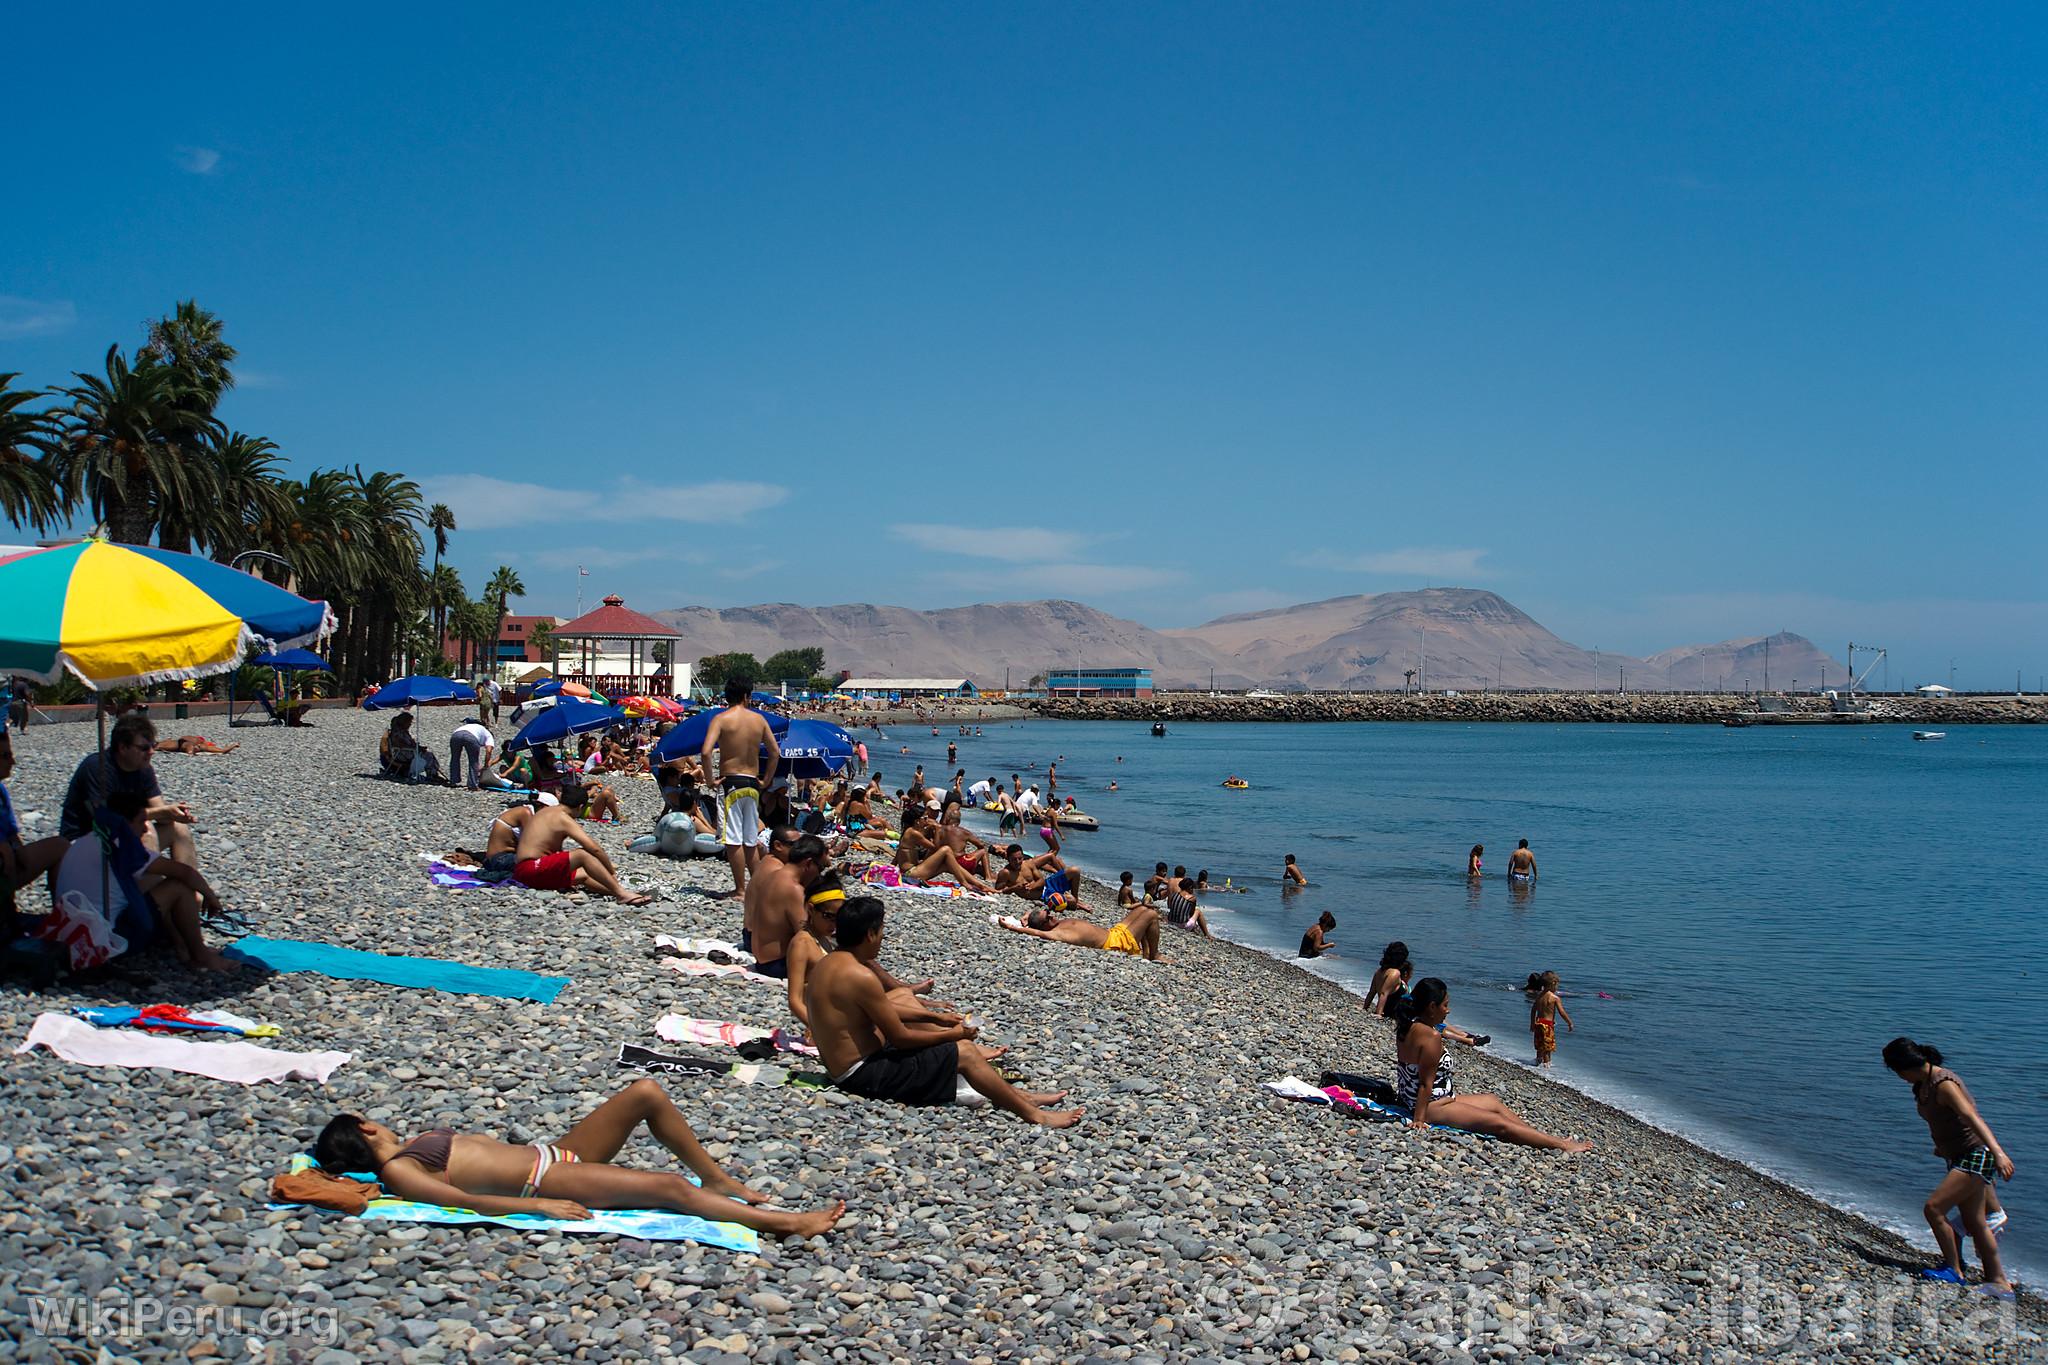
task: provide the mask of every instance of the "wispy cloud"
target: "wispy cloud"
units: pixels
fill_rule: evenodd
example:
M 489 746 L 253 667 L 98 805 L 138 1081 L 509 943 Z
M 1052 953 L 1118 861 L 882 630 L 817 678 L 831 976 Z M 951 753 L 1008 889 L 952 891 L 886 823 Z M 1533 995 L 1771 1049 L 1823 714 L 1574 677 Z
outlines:
M 1033 563 L 1069 560 L 1079 553 L 1088 540 L 1080 534 L 1035 527 L 969 527 L 950 524 L 922 524 L 900 523 L 889 526 L 890 534 L 921 549 L 943 554 L 981 558 L 1018 563 Z
M 1325 550 L 1298 557 L 1294 562 L 1303 566 L 1350 572 L 1426 578 L 1436 580 L 1475 579 L 1487 576 L 1488 571 L 1480 562 L 1488 552 L 1482 549 L 1405 547 L 1396 549 L 1352 555 L 1347 555 Z
M 660 520 L 700 524 L 735 523 L 786 500 L 789 490 L 775 484 L 729 481 L 680 486 L 649 485 L 631 477 L 616 480 L 607 488 L 568 488 L 505 480 L 471 473 L 422 478 L 421 483 L 428 500 L 448 503 L 463 530 L 503 529 L 573 518 L 583 522 Z
M 282 374 L 276 372 L 250 369 L 237 364 L 233 372 L 237 389 L 263 391 L 283 389 L 289 386 L 289 380 Z
M 216 174 L 221 164 L 222 154 L 217 149 L 200 146 L 180 146 L 173 150 L 173 159 L 180 169 L 195 175 L 208 176 Z
M 638 547 L 620 547 L 586 544 L 531 551 L 520 548 L 501 548 L 495 553 L 498 560 L 509 563 L 522 559 L 540 568 L 574 571 L 578 566 L 594 570 L 623 568 L 644 563 L 683 563 L 700 565 L 709 561 L 710 556 L 704 552 L 677 549 L 664 546 Z
M 65 331 L 76 323 L 77 315 L 74 303 L 69 300 L 42 300 L 0 294 L 0 341 Z

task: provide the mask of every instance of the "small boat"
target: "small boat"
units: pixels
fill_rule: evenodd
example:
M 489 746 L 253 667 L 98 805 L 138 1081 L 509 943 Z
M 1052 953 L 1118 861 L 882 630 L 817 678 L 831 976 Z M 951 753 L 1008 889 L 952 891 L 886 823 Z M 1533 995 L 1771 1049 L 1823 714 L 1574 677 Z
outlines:
M 1163 722 L 1155 722 L 1151 728 L 1151 733 L 1153 737 L 1165 737 L 1167 730 Z
M 1939 731 L 1914 731 L 1911 738 L 1916 741 L 1934 741 L 1946 738 L 1946 733 Z
M 1094 816 L 1078 810 L 1063 810 L 1059 815 L 1057 823 L 1060 830 L 1073 830 L 1085 832 L 1097 832 L 1100 828 L 1099 822 Z
M 1248 781 L 1234 776 L 1225 780 L 1221 784 L 1224 788 L 1238 790 L 1249 789 L 1250 785 Z

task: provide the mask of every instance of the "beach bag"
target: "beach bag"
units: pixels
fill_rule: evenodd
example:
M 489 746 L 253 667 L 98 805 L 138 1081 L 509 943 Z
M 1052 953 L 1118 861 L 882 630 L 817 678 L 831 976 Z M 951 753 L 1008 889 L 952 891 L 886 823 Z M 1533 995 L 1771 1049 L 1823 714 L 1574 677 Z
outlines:
M 417 747 L 413 751 L 407 769 L 407 781 L 416 783 L 427 775 L 429 765 L 425 753 Z
M 62 946 L 68 953 L 72 970 L 83 971 L 102 965 L 127 951 L 128 943 L 96 908 L 75 890 L 66 892 L 37 931 L 39 937 Z
M 877 863 L 870 866 L 862 875 L 862 882 L 887 888 L 900 888 L 902 884 L 901 872 L 893 864 Z

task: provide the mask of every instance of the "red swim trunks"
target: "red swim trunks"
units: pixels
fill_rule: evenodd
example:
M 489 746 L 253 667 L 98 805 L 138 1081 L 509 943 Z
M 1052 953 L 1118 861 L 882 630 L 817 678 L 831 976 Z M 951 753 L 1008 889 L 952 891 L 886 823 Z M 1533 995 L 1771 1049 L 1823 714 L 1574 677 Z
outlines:
M 524 860 L 516 864 L 513 872 L 514 878 L 527 887 L 534 889 L 565 891 L 573 889 L 575 871 L 568 851 L 559 851 L 537 858 Z

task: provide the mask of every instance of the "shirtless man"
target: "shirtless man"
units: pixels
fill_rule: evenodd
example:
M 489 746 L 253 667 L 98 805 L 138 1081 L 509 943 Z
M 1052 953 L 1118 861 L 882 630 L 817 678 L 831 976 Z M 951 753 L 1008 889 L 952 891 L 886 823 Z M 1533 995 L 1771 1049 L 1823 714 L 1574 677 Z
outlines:
M 1010 892 L 1034 903 L 1043 897 L 1048 881 L 1056 875 L 1066 874 L 1070 888 L 1074 878 L 1055 852 L 1025 859 L 1021 845 L 1011 843 L 1003 851 L 1007 864 L 996 873 L 994 888 L 1000 892 Z M 1074 908 L 1086 910 L 1069 890 L 1070 902 Z
M 986 894 L 994 890 L 991 884 L 969 872 L 952 849 L 941 842 L 929 806 L 906 806 L 895 863 L 905 877 L 921 881 L 943 874 L 952 876 L 972 891 Z
M 521 817 L 516 809 L 499 818 L 517 823 L 516 861 L 512 877 L 528 888 L 559 891 L 593 889 L 630 907 L 650 904 L 653 897 L 628 891 L 619 881 L 616 869 L 600 843 L 583 828 L 576 816 L 584 807 L 584 794 L 579 786 L 564 787 L 559 805 L 538 808 Z M 500 824 L 493 822 L 492 837 L 496 841 Z M 571 841 L 577 846 L 572 850 L 563 846 Z
M 748 705 L 754 684 L 749 677 L 730 677 L 725 684 L 726 708 L 711 720 L 699 753 L 701 771 L 711 773 L 713 752 L 718 754 L 721 791 L 722 826 L 721 835 L 735 881 L 731 896 L 744 896 L 749 871 L 759 859 L 759 805 L 762 792 L 769 788 L 780 758 L 779 746 L 767 721 Z M 761 755 L 766 750 L 765 771 Z
M 1156 863 L 1153 875 L 1147 878 L 1143 885 L 1144 900 L 1154 902 L 1163 901 L 1170 884 L 1168 874 L 1168 865 L 1162 861 Z
M 788 977 L 787 999 L 792 1013 L 808 1030 L 810 1019 L 806 990 L 811 970 L 830 953 L 829 943 L 836 938 L 839 913 L 844 905 L 869 898 L 848 898 L 837 875 L 826 873 L 805 887 L 806 926 L 790 940 L 787 953 Z M 918 997 L 934 988 L 932 979 L 912 986 L 896 978 L 877 962 L 869 964 L 901 1018 L 906 1024 L 932 1024 L 948 1028 L 963 1022 L 962 1016 L 930 1005 Z M 986 1057 L 998 1056 L 1004 1049 L 982 1049 Z
M 962 819 L 962 806 L 956 804 L 947 806 L 940 820 L 936 835 L 940 843 L 951 850 L 964 868 L 978 875 L 986 875 L 988 845 L 963 826 Z
M 1529 848 L 1527 839 L 1523 837 L 1510 857 L 1508 867 L 1509 878 L 1526 882 L 1535 880 L 1537 876 L 1537 867 L 1535 858 Z
M 771 837 L 770 850 L 774 856 L 762 858 L 744 893 L 744 947 L 756 958 L 755 973 L 776 978 L 787 978 L 786 956 L 790 939 L 806 925 L 804 887 L 821 874 L 830 859 L 822 840 L 782 826 Z M 778 836 L 794 835 L 785 841 Z
M 972 1044 L 978 1030 L 969 1025 L 906 1024 L 873 970 L 883 939 L 884 904 L 876 898 L 862 897 L 841 903 L 836 939 L 839 947 L 808 971 L 807 1004 L 813 1040 L 834 1086 L 863 1097 L 926 1106 L 954 1103 L 958 1077 L 999 1107 L 1031 1123 L 1054 1128 L 1070 1126 L 1082 1117 L 1081 1109 L 1059 1111 L 1044 1107 L 1061 1102 L 1066 1092 L 1043 1094 L 1015 1089 L 992 1069 L 983 1051 Z
M 1305 875 L 1296 861 L 1295 854 L 1285 854 L 1282 878 L 1283 890 L 1295 890 L 1307 885 Z
M 1130 909 L 1119 923 L 1106 929 L 1084 921 L 1061 918 L 1049 910 L 1033 910 L 1025 922 L 1006 916 L 997 921 L 1001 927 L 1039 939 L 1143 957 L 1151 961 L 1159 961 L 1160 917 L 1156 908 L 1142 903 Z

